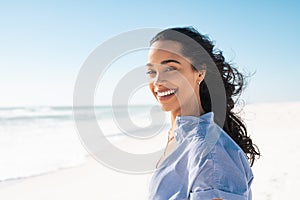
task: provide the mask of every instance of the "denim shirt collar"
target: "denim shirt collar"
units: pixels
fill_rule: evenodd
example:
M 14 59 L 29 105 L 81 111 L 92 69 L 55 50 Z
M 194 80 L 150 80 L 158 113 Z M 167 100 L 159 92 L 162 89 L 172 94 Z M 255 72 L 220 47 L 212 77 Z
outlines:
M 193 136 L 197 134 L 199 128 L 200 128 L 199 124 L 204 123 L 212 123 L 214 120 L 214 116 L 213 112 L 209 112 L 197 117 L 195 116 L 177 116 L 176 119 L 176 128 L 174 131 L 174 135 L 177 143 L 179 144 L 188 136 Z

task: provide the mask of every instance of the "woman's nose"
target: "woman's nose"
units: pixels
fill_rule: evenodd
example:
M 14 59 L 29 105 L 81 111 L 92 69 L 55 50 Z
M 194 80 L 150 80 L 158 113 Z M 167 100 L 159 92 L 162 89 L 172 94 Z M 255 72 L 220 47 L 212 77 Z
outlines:
M 159 86 L 163 85 L 166 81 L 164 75 L 161 73 L 157 73 L 156 77 L 154 78 L 153 83 L 155 86 Z

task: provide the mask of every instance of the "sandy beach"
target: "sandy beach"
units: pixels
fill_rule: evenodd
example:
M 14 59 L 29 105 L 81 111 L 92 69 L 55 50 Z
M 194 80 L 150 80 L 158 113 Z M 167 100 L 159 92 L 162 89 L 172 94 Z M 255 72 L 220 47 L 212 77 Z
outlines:
M 8 200 L 31 199 L 57 200 L 64 199 L 82 200 L 83 199 L 96 200 L 103 199 L 146 199 L 147 187 L 150 175 L 132 175 L 120 173 L 107 168 L 100 164 L 92 158 L 89 158 L 87 162 L 83 165 L 78 167 L 60 170 L 56 172 L 30 178 L 4 185 L 0 189 L 0 198 Z
M 278 200 L 293 198 L 297 197 L 297 189 L 300 184 L 300 174 L 298 170 L 300 167 L 300 162 L 298 159 L 300 155 L 298 140 L 300 139 L 298 126 L 300 119 L 298 113 L 300 110 L 300 102 L 292 102 L 288 103 L 278 103 L 247 105 L 243 116 L 246 120 L 249 133 L 261 150 L 262 156 L 254 165 L 253 170 L 255 177 L 252 188 L 253 194 L 253 199 Z M 63 200 L 67 199 L 78 200 L 86 199 L 91 200 L 107 199 L 111 200 L 130 199 L 147 199 L 148 193 L 148 187 L 152 174 L 135 175 L 118 172 L 104 166 L 89 156 L 86 163 L 76 167 L 59 170 L 55 172 L 16 181 L 0 184 L 0 199 L 9 200 L 18 200 L 22 199 L 39 200 Z M 123 140 L 118 144 L 120 148 L 132 147 L 132 152 L 145 146 L 141 143 L 135 147 L 131 140 Z M 156 148 L 163 146 L 165 142 L 159 137 Z M 146 145 L 147 150 L 154 148 Z
M 246 118 L 246 122 L 249 129 L 249 134 L 252 135 L 253 139 L 260 149 L 262 156 L 253 166 L 253 170 L 255 177 L 252 188 L 253 192 L 253 199 L 277 200 L 297 198 L 297 190 L 300 183 L 300 175 L 299 171 L 300 163 L 299 159 L 300 155 L 299 146 L 298 142 L 300 138 L 300 133 L 299 128 L 300 118 L 299 114 L 300 110 L 300 102 L 293 102 L 289 103 L 275 103 L 250 105 L 245 108 Z

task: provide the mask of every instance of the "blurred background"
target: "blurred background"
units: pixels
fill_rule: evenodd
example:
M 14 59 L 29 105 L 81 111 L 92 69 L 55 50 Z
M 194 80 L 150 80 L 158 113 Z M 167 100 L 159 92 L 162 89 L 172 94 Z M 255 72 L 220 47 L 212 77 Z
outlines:
M 299 9 L 300 3 L 296 1 L 248 1 L 242 2 L 230 1 L 158 1 L 147 1 L 87 1 L 1 1 L 0 12 L 0 87 L 1 95 L 0 106 L 48 106 L 60 105 L 68 106 L 72 105 L 72 97 L 75 80 L 82 65 L 92 51 L 103 42 L 123 32 L 145 27 L 164 28 L 178 26 L 195 26 L 201 33 L 206 34 L 215 42 L 217 48 L 223 51 L 226 58 L 247 74 L 253 74 L 245 91 L 243 98 L 247 103 L 294 101 L 300 100 L 300 94 L 297 89 L 299 81 L 300 70 L 297 60 L 300 50 L 300 41 L 298 37 L 300 33 Z M 101 102 L 95 104 L 110 104 L 110 99 L 103 96 Z M 144 97 L 144 103 L 153 103 L 153 99 Z M 115 76 L 113 71 L 106 76 Z M 120 70 L 121 66 L 115 66 Z M 140 64 L 144 64 L 141 59 Z

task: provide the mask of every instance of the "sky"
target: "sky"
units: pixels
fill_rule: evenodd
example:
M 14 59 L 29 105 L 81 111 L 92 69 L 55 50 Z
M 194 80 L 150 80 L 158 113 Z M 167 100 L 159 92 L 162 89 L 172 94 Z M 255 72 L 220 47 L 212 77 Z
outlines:
M 208 35 L 215 43 L 217 48 L 221 49 L 228 60 L 236 65 L 241 71 L 252 75 L 248 82 L 248 86 L 241 97 L 246 103 L 263 103 L 289 101 L 300 101 L 300 95 L 298 91 L 300 72 L 298 59 L 300 50 L 300 12 L 300 1 L 230 1 L 178 1 L 172 0 L 160 1 L 156 0 L 148 1 L 65 1 L 13 1 L 0 1 L 0 90 L 1 94 L 0 107 L 11 106 L 72 106 L 74 86 L 78 75 L 83 64 L 91 53 L 100 45 L 111 38 L 125 32 L 137 29 L 151 27 L 160 29 L 178 26 L 194 26 L 203 34 Z M 126 71 L 130 71 L 130 67 L 119 62 L 115 62 L 111 70 L 107 70 L 105 76 L 108 82 L 101 82 L 95 95 L 95 104 L 110 104 L 109 92 L 114 91 L 114 86 Z M 153 99 L 145 86 L 133 94 L 132 102 L 139 104 L 154 103 Z M 123 61 L 129 63 L 137 57 L 139 64 L 143 64 L 142 53 L 138 55 L 130 55 Z

